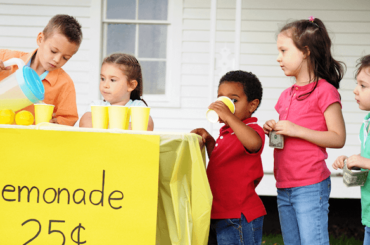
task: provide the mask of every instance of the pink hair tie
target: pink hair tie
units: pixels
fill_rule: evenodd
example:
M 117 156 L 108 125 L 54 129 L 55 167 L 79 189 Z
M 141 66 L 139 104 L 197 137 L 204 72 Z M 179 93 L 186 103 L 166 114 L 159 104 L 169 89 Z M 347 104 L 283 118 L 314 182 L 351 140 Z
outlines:
M 310 16 L 309 21 L 313 24 L 319 28 L 318 24 L 314 22 L 315 18 L 316 17 Z

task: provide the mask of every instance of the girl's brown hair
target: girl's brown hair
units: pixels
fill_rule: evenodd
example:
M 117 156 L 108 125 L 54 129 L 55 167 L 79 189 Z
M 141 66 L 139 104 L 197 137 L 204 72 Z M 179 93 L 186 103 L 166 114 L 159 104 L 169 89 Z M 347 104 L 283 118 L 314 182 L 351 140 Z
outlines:
M 370 55 L 368 55 L 361 57 L 357 62 L 356 68 L 357 66 L 358 68 L 356 72 L 355 77 L 356 79 L 357 77 L 361 71 L 362 70 L 368 67 L 370 67 Z
M 305 54 L 308 56 L 308 69 L 313 72 L 314 76 L 312 79 L 310 71 L 310 80 L 316 82 L 315 86 L 310 92 L 301 95 L 298 99 L 301 100 L 307 98 L 315 89 L 317 85 L 317 81 L 321 78 L 327 81 L 337 89 L 339 89 L 339 84 L 343 77 L 344 76 L 345 64 L 334 59 L 331 53 L 331 47 L 332 43 L 325 26 L 321 20 L 316 18 L 312 21 L 308 20 L 299 20 L 286 24 L 280 31 L 280 33 L 285 31 L 293 41 L 296 47 Z
M 122 71 L 127 77 L 129 82 L 133 80 L 137 80 L 137 85 L 135 89 L 131 92 L 130 97 L 131 100 L 141 100 L 148 106 L 146 102 L 141 98 L 143 90 L 143 83 L 141 67 L 137 59 L 133 56 L 128 54 L 120 53 L 115 53 L 103 59 L 102 65 L 106 64 L 116 64 Z

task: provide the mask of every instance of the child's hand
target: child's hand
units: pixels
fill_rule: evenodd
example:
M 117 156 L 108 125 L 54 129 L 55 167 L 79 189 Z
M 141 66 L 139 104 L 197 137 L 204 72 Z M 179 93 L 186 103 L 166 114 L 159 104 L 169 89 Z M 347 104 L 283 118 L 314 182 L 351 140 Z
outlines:
M 297 135 L 297 131 L 299 130 L 299 126 L 287 120 L 282 120 L 278 122 L 277 122 L 274 128 L 274 129 L 276 132 L 276 134 L 284 135 L 292 137 L 296 137 Z
M 275 120 L 271 119 L 273 120 L 270 120 L 266 121 L 264 125 L 263 124 L 263 129 L 265 133 L 265 134 L 269 134 L 269 132 L 273 130 L 276 124 Z
M 202 145 L 200 141 L 200 144 L 201 150 L 205 144 L 206 145 L 208 157 L 210 157 L 215 146 L 215 141 L 213 137 L 203 128 L 198 128 L 191 131 L 191 133 L 194 133 L 200 135 L 202 138 L 203 143 Z
M 191 133 L 194 133 L 199 135 L 203 138 L 202 139 L 203 144 L 205 144 L 212 139 L 214 140 L 212 136 L 203 128 L 198 128 L 191 131 Z
M 347 156 L 341 155 L 343 156 L 339 156 L 332 165 L 332 166 L 336 171 L 338 168 L 343 169 L 344 165 L 344 160 L 347 159 Z
M 221 101 L 216 101 L 212 103 L 208 108 L 213 110 L 217 113 L 219 117 L 219 121 L 222 123 L 227 123 L 227 121 L 228 117 L 233 115 L 233 114 L 228 107 L 228 106 Z
M 350 169 L 354 167 L 358 167 L 367 169 L 368 168 L 365 163 L 367 159 L 363 157 L 358 154 L 359 155 L 353 155 L 347 158 L 347 168 Z
M 56 115 L 54 112 L 52 115 L 52 119 L 48 122 L 58 124 L 57 120 Z
M 5 67 L 3 62 L 4 61 L 0 60 L 0 71 L 3 70 L 9 70 L 12 68 L 9 66 Z

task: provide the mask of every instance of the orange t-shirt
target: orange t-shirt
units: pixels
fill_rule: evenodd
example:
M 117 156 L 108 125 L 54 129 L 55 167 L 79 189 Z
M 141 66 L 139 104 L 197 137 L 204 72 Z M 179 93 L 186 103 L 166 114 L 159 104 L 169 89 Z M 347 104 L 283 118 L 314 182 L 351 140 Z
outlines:
M 55 106 L 54 111 L 56 115 L 57 121 L 60 124 L 72 126 L 75 124 L 78 119 L 77 107 L 76 102 L 76 94 L 74 85 L 72 80 L 66 72 L 61 68 L 59 68 L 48 73 L 44 80 L 42 82 L 44 86 L 45 91 L 44 102 L 47 104 L 51 104 Z M 3 62 L 8 60 L 12 58 L 19 58 L 23 60 L 27 64 L 37 50 L 37 49 L 30 53 L 23 52 L 4 49 L 0 49 L 0 58 Z M 15 72 L 19 68 L 16 66 L 12 66 L 11 70 L 6 70 L 0 71 L 0 82 L 6 77 Z M 26 110 L 31 112 L 34 116 L 34 107 L 35 106 L 31 105 L 21 110 Z

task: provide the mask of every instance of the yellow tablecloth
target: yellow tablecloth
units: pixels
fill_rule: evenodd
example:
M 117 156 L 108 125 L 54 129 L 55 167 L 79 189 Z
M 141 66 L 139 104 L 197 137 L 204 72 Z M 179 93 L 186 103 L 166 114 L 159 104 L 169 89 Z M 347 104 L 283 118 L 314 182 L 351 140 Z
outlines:
M 169 133 L 147 132 L 115 130 L 103 130 L 69 127 L 45 123 L 37 126 L 32 126 L 26 127 L 9 125 L 0 125 L 1 128 L 17 128 L 47 130 L 76 131 L 81 132 L 121 133 L 138 134 L 149 134 L 160 135 L 160 152 L 159 175 L 158 207 L 157 220 L 156 245 L 185 245 L 189 244 L 198 245 L 203 245 L 207 244 L 209 231 L 210 215 L 212 203 L 212 196 L 206 174 L 205 167 L 204 150 L 201 152 L 199 148 L 199 136 L 188 133 Z

